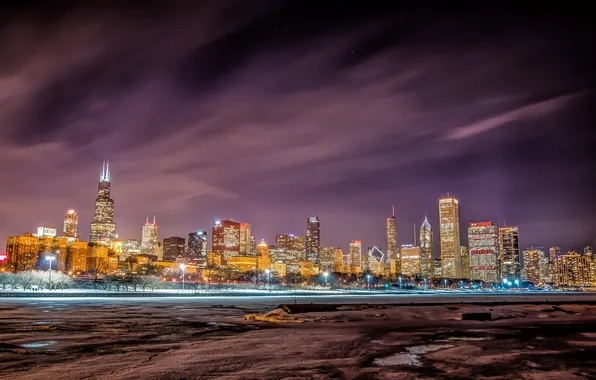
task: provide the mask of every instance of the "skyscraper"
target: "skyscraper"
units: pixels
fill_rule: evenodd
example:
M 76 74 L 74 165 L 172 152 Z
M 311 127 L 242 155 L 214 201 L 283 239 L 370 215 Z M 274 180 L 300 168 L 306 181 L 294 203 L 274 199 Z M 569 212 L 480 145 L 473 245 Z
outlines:
M 222 254 L 226 260 L 232 257 L 240 256 L 240 253 L 241 223 L 236 222 L 229 220 L 225 220 L 221 221 L 215 221 L 213 225 L 212 240 L 212 251 L 217 254 Z M 250 236 L 249 238 L 249 244 L 250 242 Z
M 500 275 L 501 279 L 507 278 L 509 281 L 520 280 L 520 254 L 519 247 L 518 226 L 514 227 L 505 227 L 499 228 L 499 259 Z
M 151 255 L 157 255 L 158 244 L 159 240 L 158 233 L 158 227 L 156 223 L 156 218 L 154 214 L 153 223 L 150 223 L 148 217 L 146 218 L 146 222 L 142 229 L 142 233 L 141 244 L 140 249 L 142 254 Z
M 187 258 L 192 261 L 196 262 L 200 265 L 206 265 L 207 255 L 207 231 L 198 231 L 189 233 L 188 238 L 188 247 Z
M 554 246 L 549 249 L 549 259 L 551 263 L 554 263 L 556 258 L 562 254 L 562 252 L 561 248 L 557 246 Z
M 93 222 L 91 224 L 90 242 L 108 246 L 115 237 L 116 233 L 116 226 L 113 221 L 114 217 L 114 201 L 110 198 L 111 176 L 109 169 L 109 161 L 104 161 L 100 181 L 98 185 L 98 192 L 95 203 L 95 209 Z
M 537 284 L 541 283 L 541 275 L 540 271 L 541 265 L 541 258 L 545 258 L 544 252 L 538 249 L 532 248 L 523 251 L 523 260 L 524 264 L 523 266 L 526 272 L 526 280 L 532 283 Z
M 367 259 L 368 267 L 367 269 L 371 272 L 376 275 L 382 275 L 384 271 L 385 255 L 378 247 L 374 246 L 369 248 L 367 254 Z
M 448 278 L 459 278 L 462 274 L 461 269 L 460 246 L 459 215 L 459 211 L 458 200 L 452 197 L 448 193 L 448 196 L 440 199 L 439 204 L 440 232 L 441 259 L 442 267 L 442 276 Z
M 276 235 L 276 239 L 275 244 L 277 250 L 281 250 L 282 254 L 286 256 L 291 257 L 296 260 L 305 260 L 305 244 L 303 236 L 297 236 L 291 233 L 287 234 L 280 234 Z
M 73 209 L 69 209 L 66 213 L 64 219 L 63 236 L 71 238 L 78 238 L 77 233 L 78 217 L 76 211 Z
M 36 264 L 38 257 L 38 253 L 40 249 L 40 239 L 31 233 L 25 233 L 25 236 L 16 236 L 8 237 L 6 247 L 7 259 L 7 264 L 12 271 L 22 271 L 35 269 Z
M 460 251 L 461 269 L 461 273 L 460 277 L 465 279 L 469 279 L 471 278 L 471 274 L 470 255 L 468 247 L 464 246 L 460 246 Z
M 350 268 L 350 273 L 355 274 L 360 274 L 362 269 L 362 245 L 360 240 L 353 240 L 350 244 L 349 248 Z
M 240 223 L 239 242 L 239 251 L 240 255 L 246 255 L 252 252 L 250 247 L 251 241 L 251 227 L 249 223 Z
M 320 247 L 320 255 L 319 259 L 321 270 L 326 271 L 333 272 L 335 265 L 335 255 L 336 247 Z
M 402 275 L 412 277 L 419 273 L 420 273 L 421 255 L 421 248 L 416 246 L 412 244 L 401 245 Z
M 425 219 L 421 226 L 419 235 L 421 254 L 421 273 L 423 277 L 432 277 L 434 274 L 433 268 L 434 262 L 434 241 L 432 229 L 430 224 L 427 219 L 425 214 Z
M 565 255 L 559 255 L 555 260 L 555 284 L 561 286 L 561 285 L 584 286 L 590 286 L 590 261 L 588 255 L 580 255 L 575 252 L 569 252 Z
M 169 261 L 174 262 L 178 258 L 184 257 L 185 251 L 185 239 L 180 237 L 170 237 L 163 239 L 163 261 Z
M 306 241 L 306 255 L 308 260 L 314 263 L 318 263 L 318 258 L 320 251 L 320 222 L 319 218 L 315 216 L 307 218 Z
M 270 261 L 268 246 L 264 239 L 256 247 L 257 263 L 257 270 L 264 271 L 271 268 L 271 259 Z
M 387 248 L 387 255 L 386 259 L 390 262 L 395 260 L 396 272 L 397 274 L 401 273 L 401 267 L 400 256 L 398 248 L 396 227 L 395 208 L 396 207 L 392 206 L 392 216 L 386 218 L 386 226 Z
M 334 255 L 334 269 L 333 271 L 338 273 L 342 273 L 345 271 L 344 266 L 344 256 L 345 256 L 341 248 L 337 247 L 335 250 Z
M 469 223 L 468 230 L 469 251 L 470 255 L 470 278 L 473 280 L 479 280 L 489 283 L 494 283 L 499 281 L 498 276 L 498 264 L 499 238 L 498 227 L 494 222 L 479 222 Z

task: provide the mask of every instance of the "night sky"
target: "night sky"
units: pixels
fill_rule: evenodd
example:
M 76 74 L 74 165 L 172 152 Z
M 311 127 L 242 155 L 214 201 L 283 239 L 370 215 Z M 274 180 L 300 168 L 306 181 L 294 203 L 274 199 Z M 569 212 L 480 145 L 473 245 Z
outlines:
M 414 222 L 418 230 L 426 212 L 438 242 L 438 198 L 449 192 L 460 200 L 462 242 L 467 243 L 467 222 L 491 220 L 519 226 L 521 249 L 531 245 L 580 250 L 587 244 L 596 245 L 595 156 L 594 36 L 588 8 L 542 8 L 525 11 L 504 4 L 476 10 L 449 2 L 449 8 L 428 5 L 414 7 L 371 1 L 216 1 L 181 2 L 169 7 L 146 1 L 143 9 L 117 2 L 122 8 L 107 7 L 100 2 L 51 2 L 51 9 L 24 2 L 0 12 L 0 239 L 30 231 L 43 224 L 62 228 L 62 217 L 69 207 L 79 211 L 79 231 L 88 239 L 102 161 L 110 159 L 117 228 L 120 238 L 139 238 L 145 216 L 156 213 L 161 237 L 184 236 L 197 229 L 211 230 L 212 220 L 228 218 L 251 223 L 256 238 L 272 242 L 276 233 L 304 234 L 307 216 L 321 217 L 322 244 L 346 247 L 351 239 L 362 239 L 364 246 L 386 246 L 384 221 L 395 203 L 399 244 L 412 243 Z

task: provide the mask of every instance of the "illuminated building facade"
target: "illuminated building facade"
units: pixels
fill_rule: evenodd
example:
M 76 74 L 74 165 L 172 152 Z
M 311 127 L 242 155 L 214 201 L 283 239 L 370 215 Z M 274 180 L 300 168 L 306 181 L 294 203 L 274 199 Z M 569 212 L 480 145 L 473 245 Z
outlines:
M 95 209 L 93 222 L 91 224 L 90 242 L 109 246 L 110 242 L 116 237 L 116 226 L 114 222 L 114 201 L 110 198 L 111 176 L 109 169 L 109 162 L 104 162 L 102 172 L 98 186 L 98 192 L 95 204 Z
M 443 277 L 448 278 L 461 278 L 460 240 L 459 219 L 459 209 L 458 200 L 448 195 L 448 196 L 439 200 L 440 237 L 442 272 Z
M 140 248 L 141 254 L 146 255 L 157 255 L 159 238 L 158 227 L 156 223 L 156 218 L 154 214 L 153 223 L 150 223 L 148 217 L 146 218 L 146 222 L 142 229 L 142 235 Z
M 71 272 L 76 273 L 84 272 L 87 270 L 87 266 L 88 242 L 80 241 L 71 241 L 68 245 L 67 252 L 66 269 Z
M 434 240 L 433 235 L 432 228 L 425 214 L 425 219 L 421 226 L 419 234 L 420 245 L 421 255 L 421 266 L 420 270 L 423 277 L 434 277 L 434 271 L 433 269 L 434 265 Z
M 250 242 L 251 244 L 251 227 L 249 223 L 240 223 L 239 226 L 240 229 L 239 234 L 239 255 L 246 255 L 251 253 Z
M 320 248 L 320 252 L 319 261 L 321 270 L 326 271 L 332 272 L 335 267 L 335 256 L 336 248 L 334 247 L 325 246 Z
M 549 249 L 549 256 L 550 262 L 554 263 L 556 258 L 557 257 L 562 255 L 562 251 L 560 247 L 556 246 L 554 246 Z
M 520 280 L 520 262 L 519 239 L 518 226 L 506 227 L 499 228 L 499 261 L 500 279 L 508 279 L 509 281 Z
M 240 256 L 233 256 L 226 260 L 226 265 L 230 268 L 237 271 L 242 272 L 251 272 L 257 270 L 257 265 L 258 257 Z
M 349 248 L 350 266 L 350 273 L 355 274 L 360 274 L 362 270 L 362 244 L 360 240 L 353 240 L 350 244 Z
M 57 236 L 57 229 L 53 227 L 52 227 L 41 226 L 37 228 L 37 235 L 35 235 L 39 238 L 46 238 L 48 237 L 53 238 Z
M 591 261 L 589 257 L 590 256 L 577 254 L 576 252 L 569 252 L 565 255 L 559 255 L 555 260 L 555 284 L 559 286 L 590 286 L 590 271 Z
M 539 273 L 540 271 L 539 282 L 541 284 L 551 284 L 555 281 L 553 280 L 554 272 L 554 263 L 549 262 L 549 257 L 543 255 L 539 257 Z
M 434 259 L 434 264 L 433 268 L 434 272 L 434 276 L 435 278 L 439 278 L 443 277 L 442 272 L 442 260 L 440 259 Z
M 369 248 L 367 254 L 368 260 L 367 258 L 368 267 L 367 269 L 374 274 L 379 276 L 383 275 L 384 271 L 385 261 L 385 255 L 378 247 L 374 246 Z
M 287 234 L 282 234 L 276 235 L 275 247 L 283 252 L 284 256 L 290 257 L 296 260 L 305 260 L 305 241 L 303 237 L 289 233 Z
M 77 228 L 78 224 L 78 217 L 76 211 L 73 209 L 69 209 L 66 213 L 64 219 L 63 236 L 65 236 L 73 239 L 78 238 Z
M 212 239 L 212 250 L 216 253 L 223 254 L 225 261 L 232 257 L 239 256 L 240 254 L 241 223 L 228 220 L 224 220 L 222 221 L 215 221 L 213 226 Z
M 334 272 L 341 273 L 345 272 L 344 263 L 344 253 L 341 249 L 341 248 L 337 247 L 334 252 Z
M 270 269 L 271 263 L 271 259 L 270 261 L 268 246 L 267 244 L 263 239 L 256 248 L 257 254 L 257 269 L 260 271 L 265 271 L 266 269 Z
M 490 222 L 479 222 L 469 223 L 468 230 L 468 236 L 470 260 L 470 280 L 478 280 L 489 283 L 495 283 L 499 281 L 498 270 L 499 234 L 499 230 L 496 223 Z
M 287 267 L 285 263 L 281 262 L 275 262 L 271 264 L 271 271 L 275 273 L 279 277 L 285 277 L 287 274 Z
M 170 237 L 163 239 L 163 261 L 171 262 L 176 261 L 177 258 L 185 258 L 185 239 L 180 237 Z
M 415 246 L 411 244 L 403 245 L 401 247 L 402 275 L 412 277 L 421 272 L 421 251 L 420 247 Z
M 122 243 L 122 250 L 123 256 L 128 257 L 138 255 L 141 253 L 140 249 L 140 245 L 137 239 L 126 239 L 121 241 Z
M 199 266 L 203 266 L 206 264 L 207 246 L 207 239 L 208 239 L 206 231 L 189 232 L 188 243 L 187 258 L 191 261 L 197 262 Z
M 396 224 L 395 212 L 395 208 L 396 207 L 392 206 L 392 215 L 393 216 L 386 218 L 386 227 L 387 249 L 387 255 L 386 259 L 390 262 L 395 259 L 395 273 L 399 273 L 402 271 L 400 269 L 401 265 L 400 256 L 397 239 Z
M 94 273 L 99 273 L 104 274 L 108 273 L 109 268 L 108 263 L 108 248 L 104 245 L 95 243 L 88 245 L 87 258 L 86 263 L 87 271 Z
M 306 259 L 314 263 L 318 263 L 318 261 L 320 250 L 320 221 L 317 216 L 307 218 L 306 239 Z
M 52 269 L 62 271 L 66 271 L 66 265 L 68 250 L 68 245 L 69 241 L 67 236 L 62 236 L 60 237 L 55 237 L 53 243 L 53 248 L 52 255 L 56 258 L 52 262 Z
M 526 276 L 526 280 L 534 284 L 538 284 L 542 282 L 541 279 L 541 261 L 545 256 L 543 251 L 536 249 L 532 247 L 523 251 L 523 266 L 525 270 Z
M 15 272 L 35 269 L 38 257 L 39 247 L 40 243 L 38 238 L 31 233 L 25 233 L 25 236 L 13 236 L 7 238 L 6 253 L 7 253 L 6 264 L 10 270 Z
M 460 246 L 460 250 L 461 270 L 461 278 L 468 279 L 472 278 L 471 277 L 471 265 L 470 260 L 471 260 L 469 251 L 468 247 L 464 246 Z

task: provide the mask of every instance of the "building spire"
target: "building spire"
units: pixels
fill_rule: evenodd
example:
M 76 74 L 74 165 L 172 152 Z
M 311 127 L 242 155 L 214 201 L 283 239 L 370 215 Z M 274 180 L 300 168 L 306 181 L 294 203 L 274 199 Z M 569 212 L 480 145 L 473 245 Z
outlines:
M 102 168 L 102 172 L 100 178 L 100 182 L 110 182 L 109 162 L 110 161 L 103 161 Z
M 154 213 L 153 221 L 153 225 L 156 225 L 156 216 Z
M 106 170 L 105 177 L 107 182 L 111 181 L 110 180 L 109 164 L 109 160 L 107 160 L 106 163 Z
M 146 225 L 148 225 L 149 224 L 148 217 L 147 215 L 146 217 Z
M 416 230 L 416 223 L 414 223 L 413 228 L 414 226 L 413 230 L 414 242 L 414 246 L 415 248 L 417 243 Z
M 396 206 L 392 205 L 392 217 L 395 217 L 395 207 Z

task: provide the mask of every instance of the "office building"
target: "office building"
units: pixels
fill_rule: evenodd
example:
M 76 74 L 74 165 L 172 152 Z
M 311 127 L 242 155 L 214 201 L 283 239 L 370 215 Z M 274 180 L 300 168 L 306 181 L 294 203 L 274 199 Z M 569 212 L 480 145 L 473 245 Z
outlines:
M 249 223 L 239 223 L 239 255 L 247 255 L 251 253 L 251 227 Z
M 277 250 L 281 250 L 285 257 L 296 259 L 300 261 L 305 259 L 305 239 L 301 236 L 297 236 L 291 233 L 281 234 L 276 235 L 275 247 Z
M 421 226 L 419 234 L 421 257 L 421 275 L 426 278 L 433 277 L 434 273 L 433 267 L 434 265 L 434 240 L 433 235 L 432 228 L 425 215 L 424 221 Z
M 88 242 L 80 241 L 70 241 L 67 248 L 67 252 L 66 269 L 70 272 L 75 273 L 79 273 L 87 271 L 87 266 Z
M 499 257 L 500 279 L 507 279 L 510 281 L 520 280 L 520 262 L 519 239 L 518 226 L 506 227 L 499 228 Z
M 116 237 L 116 226 L 114 222 L 114 202 L 111 198 L 110 192 L 111 188 L 111 176 L 109 168 L 109 161 L 103 163 L 103 167 L 98 186 L 98 192 L 95 203 L 94 219 L 91 225 L 90 242 L 109 246 L 110 242 Z
M 37 234 L 36 236 L 41 239 L 42 238 L 53 238 L 57 236 L 57 229 L 53 227 L 41 226 L 37 228 Z
M 334 252 L 334 268 L 333 272 L 339 273 L 343 273 L 345 272 L 344 263 L 344 257 L 345 257 L 344 253 L 341 249 L 341 248 L 337 247 Z
M 386 227 L 387 249 L 387 259 L 389 263 L 393 260 L 395 260 L 395 273 L 401 273 L 401 265 L 400 254 L 398 246 L 396 227 L 395 208 L 396 207 L 392 206 L 392 216 L 386 218 Z
M 557 257 L 562 255 L 562 251 L 560 247 L 556 246 L 554 246 L 549 249 L 549 256 L 550 262 L 554 262 L 556 258 Z
M 196 262 L 200 266 L 206 265 L 207 255 L 207 240 L 208 236 L 206 231 L 198 231 L 189 233 L 188 238 L 187 254 L 186 256 L 189 261 Z
M 459 213 L 459 201 L 448 194 L 448 196 L 440 199 L 439 204 L 440 234 L 441 259 L 442 267 L 442 275 L 446 278 L 460 278 L 462 273 L 461 269 L 460 246 Z
M 229 220 L 225 220 L 221 221 L 215 221 L 213 226 L 212 237 L 212 252 L 223 255 L 225 260 L 228 260 L 229 258 L 239 256 L 241 251 L 240 252 L 241 223 L 236 222 Z M 246 227 L 243 228 L 246 232 Z
M 367 254 L 367 270 L 378 276 L 382 275 L 384 274 L 385 260 L 385 255 L 378 247 L 374 246 L 369 248 Z
M 489 283 L 495 283 L 499 281 L 498 270 L 499 234 L 498 226 L 489 220 L 488 222 L 479 222 L 469 223 L 468 230 L 468 245 L 470 257 L 470 280 L 478 280 Z
M 471 264 L 470 260 L 471 260 L 469 251 L 468 247 L 464 246 L 460 246 L 460 250 L 461 270 L 461 278 L 466 279 L 470 279 L 471 277 Z
M 185 239 L 180 237 L 170 237 L 163 239 L 163 252 L 162 261 L 174 262 L 179 258 L 185 258 Z
M 22 236 L 13 236 L 7 238 L 6 251 L 7 256 L 6 260 L 6 264 L 10 271 L 16 272 L 21 271 L 31 270 L 35 269 L 38 259 L 39 243 L 39 238 L 30 233 L 26 233 Z
M 350 244 L 349 248 L 350 266 L 350 273 L 357 275 L 362 272 L 362 244 L 360 240 L 353 240 Z
M 320 267 L 322 271 L 326 271 L 333 272 L 335 267 L 335 257 L 336 247 L 320 247 L 320 254 L 319 259 Z
M 421 274 L 421 248 L 413 245 L 414 244 L 406 244 L 401 246 L 401 272 L 402 276 L 413 277 L 417 274 Z
M 78 227 L 78 217 L 76 211 L 73 209 L 69 209 L 66 213 L 64 219 L 63 236 L 70 237 L 68 238 L 74 239 L 78 238 L 77 225 Z
M 257 265 L 257 269 L 260 271 L 264 271 L 270 269 L 271 265 L 271 259 L 270 261 L 268 246 L 264 239 L 256 247 Z
M 153 223 L 150 223 L 148 217 L 146 218 L 146 222 L 142 229 L 142 235 L 140 248 L 141 254 L 146 255 L 158 255 L 158 246 L 159 238 L 158 227 L 156 223 L 156 218 L 154 214 Z
M 560 255 L 555 258 L 555 284 L 559 286 L 590 286 L 591 284 L 590 278 L 591 262 L 589 256 L 577 254 L 576 252 L 569 252 L 565 255 Z
M 542 283 L 541 278 L 541 262 L 546 257 L 543 251 L 532 247 L 523 251 L 523 267 L 525 270 L 526 280 L 534 284 Z
M 554 268 L 554 263 L 549 262 L 549 257 L 545 255 L 539 256 L 539 265 L 540 279 L 539 284 L 545 285 L 546 284 L 553 284 Z
M 318 259 L 320 251 L 320 221 L 317 216 L 307 218 L 306 237 L 306 259 L 314 263 L 318 263 Z

